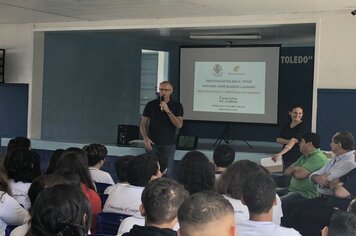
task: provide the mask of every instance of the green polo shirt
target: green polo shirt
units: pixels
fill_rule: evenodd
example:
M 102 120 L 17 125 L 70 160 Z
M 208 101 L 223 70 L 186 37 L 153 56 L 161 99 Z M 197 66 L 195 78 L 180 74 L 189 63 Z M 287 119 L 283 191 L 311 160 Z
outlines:
M 320 149 L 315 149 L 315 150 L 311 152 L 308 156 L 302 156 L 294 163 L 290 166 L 298 167 L 296 166 L 301 167 L 308 171 L 308 172 L 312 173 L 323 167 L 328 161 L 327 157 L 325 156 L 323 152 L 320 151 Z M 293 176 L 292 175 L 291 181 L 289 186 L 289 190 L 292 192 L 296 192 L 300 193 L 303 197 L 309 199 L 314 198 L 318 196 L 315 186 L 309 179 L 309 178 L 302 179 L 298 179 Z

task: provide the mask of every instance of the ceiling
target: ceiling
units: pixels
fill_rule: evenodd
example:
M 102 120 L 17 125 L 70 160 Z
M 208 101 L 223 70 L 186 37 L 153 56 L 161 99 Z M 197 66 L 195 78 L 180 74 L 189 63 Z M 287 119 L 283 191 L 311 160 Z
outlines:
M 0 0 L 0 24 L 70 22 L 82 22 L 135 19 L 150 19 L 196 17 L 229 16 L 260 15 L 292 14 L 301 13 L 321 13 L 350 12 L 356 8 L 356 0 L 301 0 L 297 1 L 279 0 L 268 1 L 264 0 L 254 1 L 242 0 L 128 0 Z M 296 25 L 280 25 L 276 26 L 247 28 L 189 29 L 165 29 L 133 30 L 119 31 L 130 36 L 159 38 L 160 40 L 175 41 L 190 43 L 196 42 L 189 39 L 189 33 L 206 33 L 253 34 L 257 33 L 262 35 L 262 40 L 235 41 L 231 40 L 219 40 L 199 41 L 199 44 L 224 44 L 228 43 L 237 44 L 266 43 L 301 44 L 305 45 L 314 44 L 315 24 L 300 24 Z

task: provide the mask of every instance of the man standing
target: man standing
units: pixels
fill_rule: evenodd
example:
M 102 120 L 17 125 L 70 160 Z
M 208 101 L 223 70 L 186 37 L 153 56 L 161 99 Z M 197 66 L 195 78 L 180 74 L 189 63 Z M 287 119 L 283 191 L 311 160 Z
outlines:
M 160 98 L 149 102 L 146 104 L 140 124 L 140 131 L 144 141 L 146 151 L 160 152 L 160 154 L 165 155 L 168 159 L 168 176 L 173 178 L 174 172 L 174 156 L 176 145 L 176 128 L 180 129 L 183 125 L 183 108 L 180 102 L 176 101 L 171 98 L 171 94 L 173 93 L 173 87 L 170 82 L 166 81 L 159 84 Z M 147 125 L 148 127 L 148 133 L 147 130 Z

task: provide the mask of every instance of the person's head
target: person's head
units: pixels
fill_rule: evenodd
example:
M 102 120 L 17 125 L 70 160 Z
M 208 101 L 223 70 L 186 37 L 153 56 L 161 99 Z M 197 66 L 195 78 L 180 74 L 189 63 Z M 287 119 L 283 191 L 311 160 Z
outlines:
M 140 208 L 141 213 L 145 218 L 145 225 L 165 225 L 170 224 L 173 228 L 177 221 L 178 210 L 183 201 L 188 198 L 189 194 L 184 188 L 183 186 L 174 180 L 165 178 L 160 178 L 154 180 L 147 184 L 145 188 L 142 193 L 141 198 L 142 204 Z
M 325 226 L 323 230 L 322 231 L 322 236 L 352 236 L 356 235 L 356 215 L 355 213 L 339 211 L 332 216 L 329 227 Z
M 289 115 L 292 121 L 296 122 L 300 122 L 302 120 L 303 114 L 303 110 L 302 106 L 296 104 L 296 105 L 291 106 L 291 108 L 289 110 Z
M 71 184 L 80 187 L 81 185 L 81 181 L 80 176 L 76 173 L 70 170 L 63 168 L 62 169 L 56 170 L 52 173 L 54 174 L 61 177 L 65 182 L 65 184 Z
M 273 179 L 270 175 L 266 174 L 265 171 L 261 170 L 254 173 L 250 175 L 248 181 L 245 181 L 242 187 L 241 199 L 242 203 L 247 206 L 250 214 L 250 219 L 254 216 L 268 213 L 272 213 L 272 207 L 276 202 L 276 185 Z
M 46 188 L 39 194 L 31 211 L 31 216 L 30 227 L 26 235 L 27 236 L 46 236 L 51 235 L 74 236 L 82 236 L 87 235 L 91 221 L 91 211 L 89 202 L 79 187 L 72 185 L 57 185 L 52 187 Z
M 65 169 L 77 174 L 80 178 L 81 182 L 85 184 L 86 186 L 90 188 L 95 189 L 88 169 L 87 158 L 86 154 L 80 149 L 75 148 L 74 150 L 73 148 L 68 151 L 68 149 L 65 151 L 59 159 L 56 164 L 55 170 Z
M 251 174 L 257 171 L 260 171 L 260 168 L 258 164 L 249 160 L 241 160 L 236 162 L 231 165 L 222 173 L 220 177 L 217 181 L 216 188 L 217 192 L 221 194 L 225 194 L 235 199 L 240 199 L 242 191 L 242 186 L 248 179 Z
M 234 211 L 232 206 L 229 201 L 219 194 L 211 191 L 203 191 L 192 195 L 184 201 L 178 211 L 178 219 L 180 227 L 177 235 L 184 236 L 198 236 L 202 235 L 207 236 L 229 236 L 236 235 L 236 230 L 234 220 Z
M 229 145 L 225 144 L 221 144 L 223 145 L 218 145 L 215 149 L 213 154 L 213 158 L 215 166 L 225 168 L 232 164 L 235 159 L 235 151 L 233 147 Z
M 158 161 L 156 160 L 158 159 L 153 156 L 151 156 L 147 157 L 142 155 L 140 155 L 133 158 L 128 162 L 127 169 L 127 175 L 128 181 L 130 185 L 139 186 L 143 187 L 147 185 L 148 182 L 154 179 L 162 177 L 161 176 L 161 174 Z
M 30 139 L 29 139 L 25 137 L 19 136 L 10 140 L 7 146 L 7 152 L 14 150 L 14 149 L 23 148 L 30 150 L 31 148 L 31 143 Z
M 307 155 L 317 148 L 320 148 L 320 138 L 318 134 L 310 132 L 310 133 L 303 134 L 299 143 L 300 151 L 303 155 Z
M 54 172 L 55 168 L 55 166 L 59 158 L 60 158 L 64 151 L 64 149 L 57 149 L 51 154 L 49 164 L 47 168 L 46 174 L 50 174 Z
M 201 152 L 197 151 L 191 151 L 186 153 L 180 162 L 177 175 L 177 179 L 179 183 L 183 184 L 186 190 L 188 190 L 190 194 L 206 190 L 214 190 L 215 177 L 214 173 L 213 166 L 209 161 L 207 157 Z
M 164 81 L 160 83 L 159 86 L 160 97 L 164 97 L 165 99 L 170 98 L 170 97 L 173 92 L 173 88 L 172 84 L 168 81 Z
M 4 191 L 3 192 L 8 194 L 11 195 L 11 191 L 8 183 L 8 179 L 5 168 L 4 168 L 3 164 L 3 160 L 4 159 L 0 158 L 0 191 Z M 0 202 L 2 199 L 2 195 L 0 195 Z
M 354 138 L 352 134 L 350 132 L 340 131 L 341 132 L 337 132 L 332 138 L 330 145 L 333 153 L 337 154 L 353 150 L 354 148 Z
M 102 167 L 104 163 L 108 152 L 106 147 L 104 145 L 98 144 L 89 144 L 91 145 L 84 146 L 83 149 L 84 151 L 87 155 L 88 161 L 88 165 L 91 166 L 95 166 L 99 168 L 101 168 Z
M 127 169 L 128 163 L 131 159 L 135 157 L 136 156 L 129 155 L 125 155 L 127 156 L 123 156 L 117 159 L 114 164 L 115 168 L 115 170 L 117 177 L 120 183 L 121 182 L 128 182 L 127 173 Z
M 62 177 L 54 174 L 47 174 L 49 175 L 44 175 L 40 176 L 33 180 L 33 181 L 28 191 L 28 195 L 31 203 L 31 206 L 34 206 L 36 200 L 38 196 L 42 191 L 45 188 L 50 187 L 61 184 L 65 184 L 66 182 Z
M 33 152 L 27 149 L 23 148 L 17 148 L 7 153 L 5 163 L 5 168 L 7 172 L 9 179 L 13 179 L 16 183 L 17 181 L 28 182 L 33 182 L 31 181 L 35 178 L 36 172 L 34 167 L 35 165 L 35 157 Z

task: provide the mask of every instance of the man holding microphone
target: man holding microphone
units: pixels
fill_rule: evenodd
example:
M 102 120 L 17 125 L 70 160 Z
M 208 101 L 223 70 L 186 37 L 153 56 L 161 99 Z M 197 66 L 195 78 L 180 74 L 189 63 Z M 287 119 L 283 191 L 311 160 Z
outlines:
M 160 95 L 159 99 L 152 100 L 146 104 L 140 124 L 140 131 L 144 141 L 145 147 L 147 152 L 151 151 L 155 153 L 159 152 L 161 156 L 162 154 L 168 158 L 168 176 L 174 178 L 174 155 L 176 147 L 176 128 L 180 129 L 183 125 L 183 108 L 181 103 L 172 99 L 171 95 L 173 92 L 173 85 L 168 81 L 162 81 L 159 86 Z

